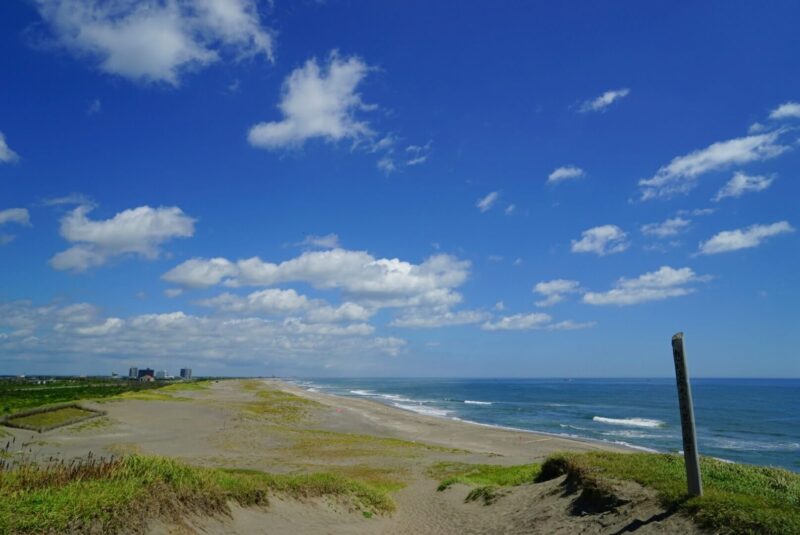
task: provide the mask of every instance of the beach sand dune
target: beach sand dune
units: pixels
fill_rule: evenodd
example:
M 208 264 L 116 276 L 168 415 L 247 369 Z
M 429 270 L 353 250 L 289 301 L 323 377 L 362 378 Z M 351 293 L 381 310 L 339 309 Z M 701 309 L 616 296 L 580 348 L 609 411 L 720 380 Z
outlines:
M 620 483 L 613 489 L 618 502 L 612 507 L 603 507 L 583 501 L 580 490 L 569 487 L 562 478 L 501 489 L 501 496 L 491 504 L 464 500 L 472 488 L 459 484 L 438 492 L 439 481 L 430 475 L 430 467 L 440 462 L 513 465 L 539 462 L 555 451 L 624 450 L 620 447 L 541 434 L 505 430 L 408 412 L 367 400 L 333 396 L 301 389 L 276 380 L 228 381 L 218 381 L 205 390 L 181 392 L 172 399 L 127 399 L 97 405 L 109 413 L 101 422 L 64 428 L 40 435 L 14 429 L 20 443 L 28 443 L 38 456 L 81 457 L 90 451 L 97 455 L 135 453 L 174 457 L 191 464 L 284 473 L 327 471 L 390 488 L 397 509 L 390 513 L 370 515 L 347 503 L 331 498 L 298 499 L 272 495 L 266 508 L 244 508 L 232 503 L 230 515 L 213 517 L 192 514 L 169 522 L 153 519 L 149 534 L 344 534 L 389 533 L 393 534 L 546 533 L 699 533 L 691 520 L 663 510 L 652 492 L 632 483 Z

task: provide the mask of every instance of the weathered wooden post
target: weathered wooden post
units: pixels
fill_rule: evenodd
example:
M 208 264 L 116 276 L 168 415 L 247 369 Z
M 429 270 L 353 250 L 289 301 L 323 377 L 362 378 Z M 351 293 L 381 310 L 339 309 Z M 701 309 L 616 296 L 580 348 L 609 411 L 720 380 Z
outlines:
M 682 431 L 683 446 L 689 494 L 693 496 L 702 496 L 703 492 L 696 436 L 693 406 L 684 346 L 683 333 L 679 332 L 672 337 L 672 345 L 678 394 Z

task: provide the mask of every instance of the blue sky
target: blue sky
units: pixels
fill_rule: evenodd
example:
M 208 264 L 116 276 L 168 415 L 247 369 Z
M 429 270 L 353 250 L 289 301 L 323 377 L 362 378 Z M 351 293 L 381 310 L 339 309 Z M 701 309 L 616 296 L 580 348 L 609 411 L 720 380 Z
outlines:
M 197 374 L 252 374 L 529 377 L 666 376 L 672 373 L 669 339 L 678 330 L 685 331 L 694 376 L 800 377 L 800 256 L 798 252 L 800 141 L 799 5 L 772 1 L 767 7 L 744 2 L 679 3 L 295 2 L 240 0 L 37 0 L 0 6 L 0 134 L 0 373 L 106 373 L 144 365 L 171 370 L 190 365 Z

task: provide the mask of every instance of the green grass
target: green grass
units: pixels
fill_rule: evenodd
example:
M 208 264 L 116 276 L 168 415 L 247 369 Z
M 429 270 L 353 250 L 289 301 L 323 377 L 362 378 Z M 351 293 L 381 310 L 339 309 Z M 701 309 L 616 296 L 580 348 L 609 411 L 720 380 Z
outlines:
M 441 480 L 438 490 L 442 491 L 457 483 L 474 486 L 491 486 L 500 487 L 515 486 L 527 483 L 532 483 L 538 477 L 541 468 L 539 464 L 532 464 L 509 466 L 481 464 L 472 464 L 452 462 L 441 462 L 432 466 L 427 473 L 432 477 Z
M 149 392 L 157 390 L 169 385 L 163 382 L 147 383 L 118 379 L 114 380 L 97 378 L 69 378 L 50 381 L 46 384 L 36 384 L 28 380 L 12 378 L 13 379 L 0 379 L 0 416 L 12 414 L 16 412 L 37 407 L 80 400 L 100 400 L 117 396 L 125 392 Z M 177 383 L 171 386 L 182 385 L 190 385 L 195 383 Z
M 691 498 L 686 495 L 686 481 L 683 457 L 664 454 L 627 454 L 604 452 L 592 452 L 583 454 L 562 454 L 550 457 L 543 465 L 540 479 L 547 480 L 564 473 L 585 485 L 602 486 L 604 479 L 630 480 L 656 490 L 665 507 L 673 508 L 690 516 L 701 526 L 721 533 L 800 534 L 800 474 L 781 469 L 723 462 L 708 458 L 701 458 L 701 469 L 705 493 L 701 498 Z
M 432 451 L 452 453 L 459 453 L 463 451 L 428 444 L 387 437 L 381 437 L 370 435 L 318 430 L 283 428 L 290 437 L 294 437 L 294 443 L 282 449 L 294 457 L 300 458 L 333 461 L 376 456 L 413 457 L 424 451 Z
M 189 381 L 173 383 L 160 389 L 161 392 L 171 392 L 194 391 L 204 391 L 208 390 L 213 382 L 212 380 L 199 380 L 197 381 Z
M 8 418 L 8 422 L 16 426 L 27 428 L 53 428 L 75 420 L 96 415 L 96 412 L 83 409 L 74 407 L 65 407 L 53 410 L 40 412 L 24 416 Z
M 63 463 L 41 467 L 34 464 L 0 466 L 0 533 L 89 532 L 115 533 L 142 530 L 152 518 L 175 519 L 184 513 L 215 514 L 228 512 L 228 501 L 246 505 L 268 505 L 268 494 L 278 494 L 296 498 L 332 497 L 348 501 L 370 514 L 392 511 L 395 506 L 386 492 L 336 474 L 320 473 L 296 475 L 278 475 L 249 471 L 193 467 L 171 459 L 134 455 L 129 457 L 103 461 L 89 460 L 79 463 Z
M 240 408 L 247 414 L 282 424 L 296 423 L 306 419 L 312 410 L 325 406 L 315 401 L 285 391 L 270 387 L 260 380 L 246 380 L 239 383 L 241 389 L 254 394 L 255 400 L 239 404 Z

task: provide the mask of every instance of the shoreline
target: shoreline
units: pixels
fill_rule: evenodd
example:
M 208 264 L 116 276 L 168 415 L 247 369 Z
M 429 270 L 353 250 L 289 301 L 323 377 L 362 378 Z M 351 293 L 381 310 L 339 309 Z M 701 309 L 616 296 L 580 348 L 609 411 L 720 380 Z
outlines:
M 482 427 L 499 430 L 537 435 L 598 445 L 602 448 L 610 446 L 615 448 L 619 447 L 634 451 L 653 453 L 665 453 L 662 451 L 621 441 L 604 440 L 565 433 L 557 433 L 480 422 L 461 418 L 455 416 L 439 415 L 431 413 L 425 413 L 405 408 L 396 404 L 385 403 L 376 399 L 370 399 L 366 396 L 350 396 L 319 391 L 316 387 L 305 387 L 298 384 L 289 379 L 275 378 L 264 378 L 263 381 L 271 381 L 285 387 L 291 387 L 294 392 L 302 395 L 306 393 L 323 395 L 338 399 L 358 400 L 379 405 L 391 409 L 418 416 Z
M 650 449 L 641 448 L 626 443 L 598 440 L 590 438 L 483 423 L 454 417 L 420 413 L 361 396 L 348 396 L 324 392 L 312 387 L 304 387 L 285 379 L 277 378 L 262 378 L 266 384 L 330 406 L 341 406 L 360 411 L 368 420 L 375 419 L 376 413 L 385 417 L 384 426 L 390 432 L 393 428 L 402 427 L 407 422 L 420 423 L 432 430 L 449 433 L 452 439 L 447 441 L 449 446 L 459 447 L 456 437 L 461 438 L 483 431 L 490 432 L 485 441 L 489 445 L 497 446 L 497 441 L 502 438 L 542 444 L 552 442 L 557 448 L 547 448 L 548 453 L 565 450 L 574 451 L 602 450 L 633 453 L 639 451 L 655 452 Z M 419 439 L 428 442 L 438 443 L 437 439 L 426 436 Z M 533 441 L 525 441 L 527 437 Z

